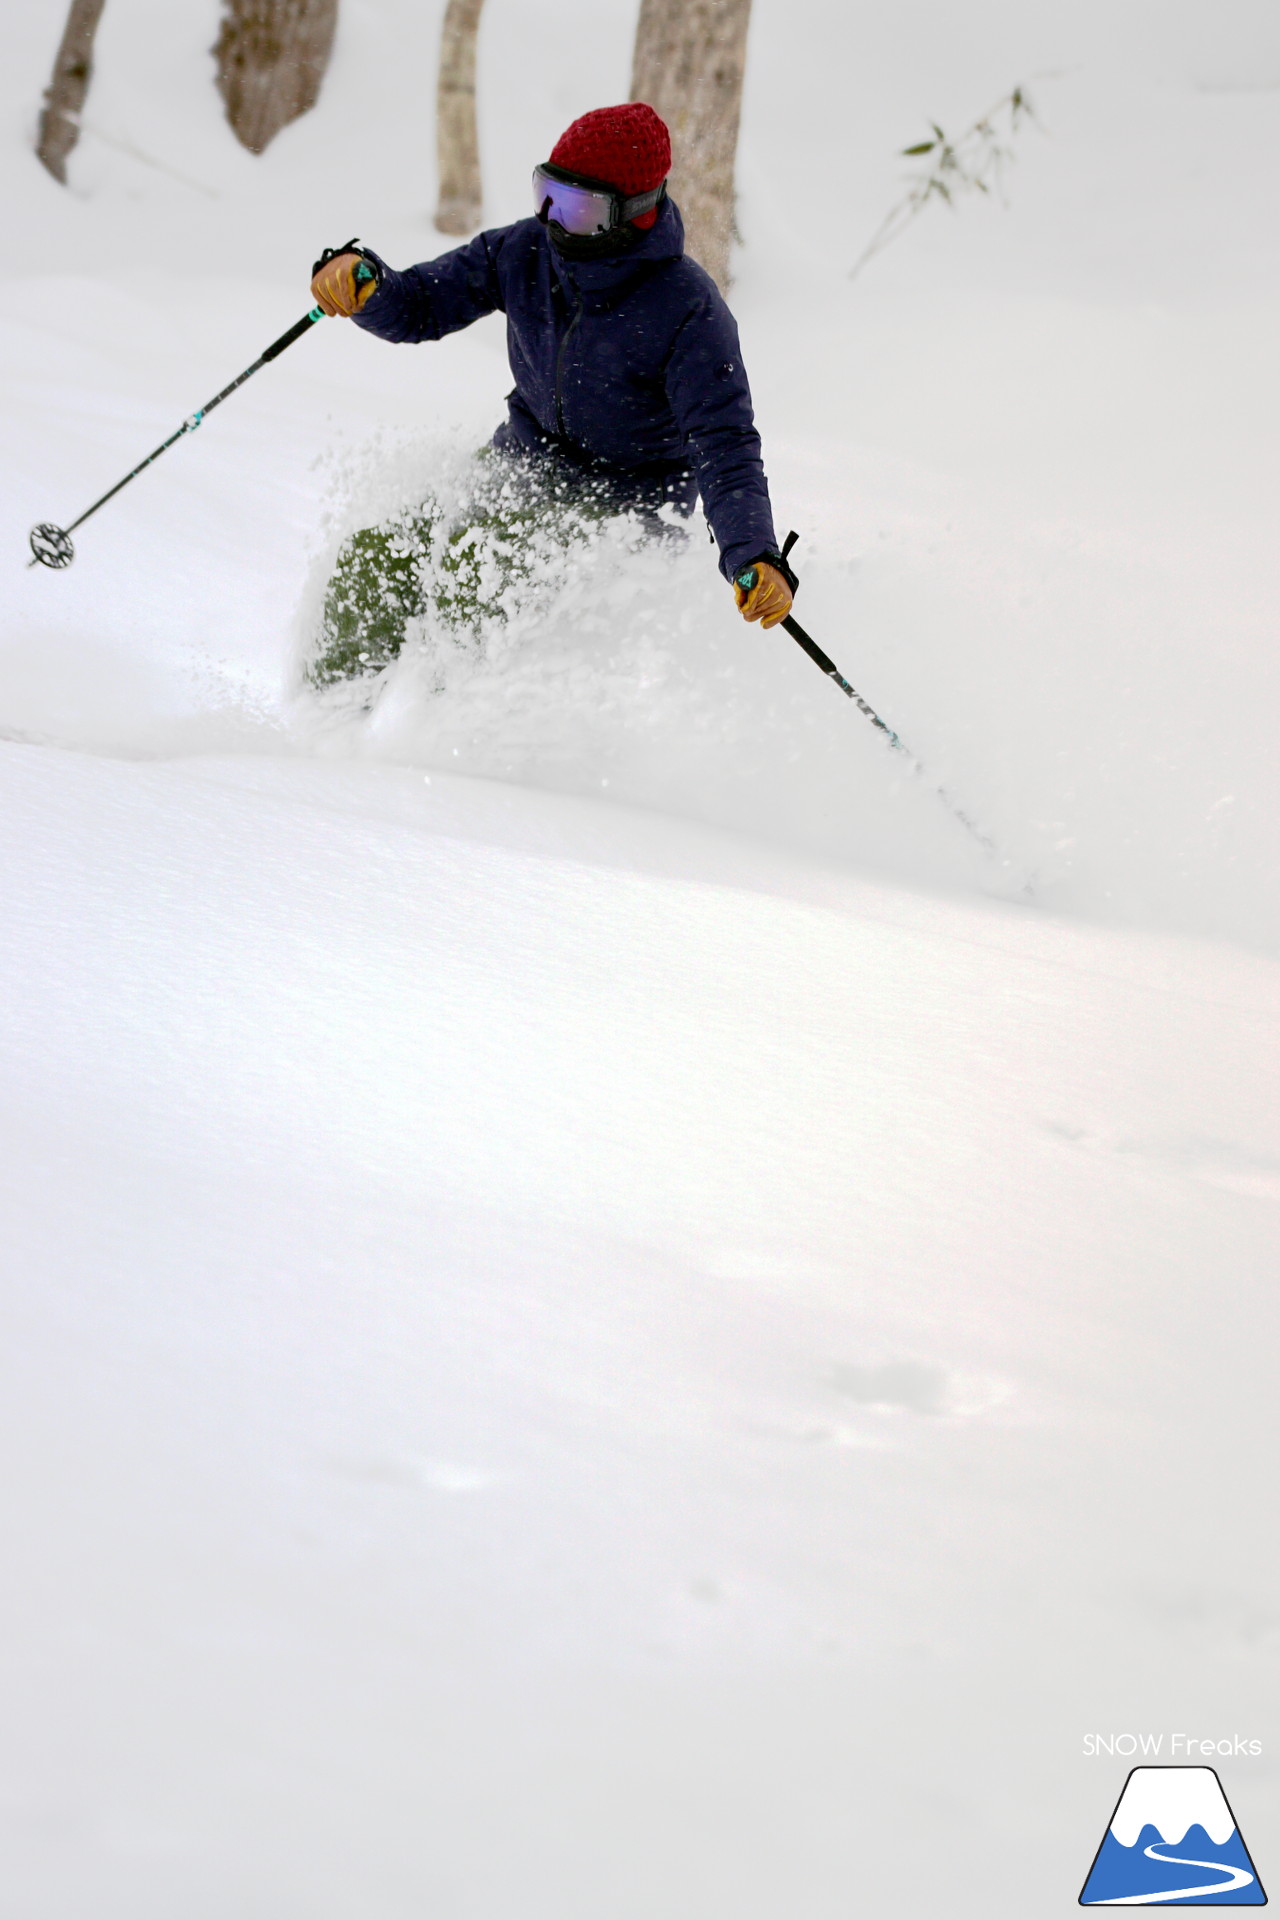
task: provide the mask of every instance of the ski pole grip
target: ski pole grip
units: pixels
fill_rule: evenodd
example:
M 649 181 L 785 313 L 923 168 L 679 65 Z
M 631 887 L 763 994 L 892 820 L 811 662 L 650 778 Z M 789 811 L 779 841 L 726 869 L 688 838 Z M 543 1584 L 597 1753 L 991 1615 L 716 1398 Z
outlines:
M 316 323 L 324 317 L 322 309 L 317 306 L 268 347 L 261 356 L 260 364 L 268 363 L 281 354 Z
M 735 577 L 734 584 L 743 591 L 749 593 L 757 586 L 759 577 L 757 567 L 749 566 L 738 573 Z

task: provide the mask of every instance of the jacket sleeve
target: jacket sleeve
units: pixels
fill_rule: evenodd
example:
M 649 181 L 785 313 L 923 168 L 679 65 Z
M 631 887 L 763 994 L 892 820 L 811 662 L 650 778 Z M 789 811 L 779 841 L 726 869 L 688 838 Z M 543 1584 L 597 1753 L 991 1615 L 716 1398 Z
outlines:
M 354 317 L 356 325 L 392 343 L 416 343 L 439 339 L 496 310 L 505 310 L 498 268 L 499 254 L 509 229 L 485 231 L 464 246 L 402 271 L 393 270 L 374 253 L 380 276 L 378 289 Z
M 678 424 L 688 442 L 706 516 L 720 551 L 720 571 L 729 579 L 748 562 L 777 551 L 770 501 L 736 325 L 718 290 L 709 282 L 677 332 L 666 368 L 666 391 Z

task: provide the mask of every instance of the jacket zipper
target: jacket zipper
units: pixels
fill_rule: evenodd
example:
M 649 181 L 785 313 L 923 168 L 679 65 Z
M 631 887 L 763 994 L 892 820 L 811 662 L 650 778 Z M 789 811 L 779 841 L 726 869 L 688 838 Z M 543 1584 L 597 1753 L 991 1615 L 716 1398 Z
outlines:
M 561 339 L 557 354 L 555 376 L 555 409 L 558 435 L 563 439 L 567 438 L 564 420 L 562 390 L 562 378 L 565 353 L 571 336 L 582 318 L 584 303 L 583 295 L 578 292 L 574 313 Z

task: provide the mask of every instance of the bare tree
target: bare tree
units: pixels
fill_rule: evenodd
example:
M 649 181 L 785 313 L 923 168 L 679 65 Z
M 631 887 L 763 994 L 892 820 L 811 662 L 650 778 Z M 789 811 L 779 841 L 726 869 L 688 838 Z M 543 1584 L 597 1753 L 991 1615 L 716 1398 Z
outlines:
M 686 250 L 708 270 L 723 292 L 729 285 L 729 250 L 734 231 L 734 174 L 751 0 L 641 0 L 634 48 L 631 99 L 648 102 L 670 126 L 673 148 L 671 191 L 685 217 Z
M 315 105 L 331 52 L 337 17 L 337 0 L 224 0 L 225 12 L 214 52 L 218 63 L 217 84 L 225 103 L 228 120 L 241 143 L 259 155 L 282 128 Z
M 36 150 L 41 162 L 59 183 L 66 183 L 66 162 L 80 135 L 80 117 L 91 76 L 94 39 L 105 0 L 72 0 L 41 115 Z
M 476 111 L 476 49 L 478 26 L 483 0 L 448 0 L 442 30 L 437 90 L 437 139 L 439 194 L 435 225 L 440 232 L 460 236 L 470 234 L 482 224 L 482 197 Z

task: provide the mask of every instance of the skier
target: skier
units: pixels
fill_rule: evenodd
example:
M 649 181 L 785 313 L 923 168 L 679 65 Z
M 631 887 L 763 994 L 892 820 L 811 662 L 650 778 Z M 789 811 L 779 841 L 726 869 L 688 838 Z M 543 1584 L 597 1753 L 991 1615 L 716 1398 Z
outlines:
M 400 272 L 355 243 L 320 260 L 311 285 L 319 307 L 391 342 L 435 341 L 498 309 L 507 315 L 508 354 L 515 384 L 492 444 L 501 454 L 554 469 L 558 486 L 579 484 L 615 511 L 636 510 L 656 528 L 662 505 L 689 517 L 700 494 L 727 580 L 754 566 L 756 585 L 733 590 L 743 617 L 771 629 L 789 613 L 796 581 L 777 545 L 760 448 L 735 322 L 710 276 L 683 252 L 683 224 L 665 186 L 671 158 L 668 128 L 649 105 L 634 103 L 593 110 L 573 122 L 533 175 L 534 216 L 482 233 L 463 247 Z

